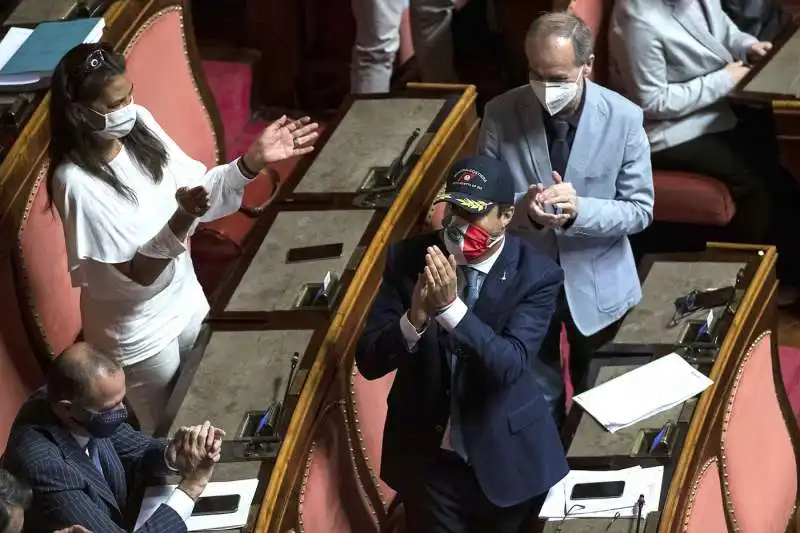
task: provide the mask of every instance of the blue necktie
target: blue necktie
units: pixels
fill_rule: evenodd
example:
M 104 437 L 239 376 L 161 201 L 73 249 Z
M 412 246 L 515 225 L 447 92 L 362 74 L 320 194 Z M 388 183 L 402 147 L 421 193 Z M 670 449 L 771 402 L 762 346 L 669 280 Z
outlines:
M 99 451 L 96 439 L 91 439 L 87 445 L 87 449 L 89 453 L 89 456 L 94 466 L 99 473 L 104 477 L 104 471 L 100 459 Z
M 452 373 L 451 386 L 452 391 L 451 395 L 450 430 L 450 444 L 454 451 L 464 459 L 467 460 L 467 456 L 464 444 L 460 421 L 460 416 L 457 398 L 458 398 L 459 382 L 457 372 L 457 366 L 458 358 L 453 354 L 451 354 L 451 369 Z M 480 290 L 480 283 L 483 275 L 480 271 L 468 266 L 460 267 L 465 279 L 465 284 L 463 296 L 463 300 L 470 311 L 474 306 L 478 299 Z

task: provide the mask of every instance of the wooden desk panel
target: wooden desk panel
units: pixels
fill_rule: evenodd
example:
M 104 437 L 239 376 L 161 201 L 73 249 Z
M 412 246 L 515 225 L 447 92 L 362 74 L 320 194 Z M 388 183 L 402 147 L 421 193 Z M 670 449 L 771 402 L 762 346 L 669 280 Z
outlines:
M 772 98 L 779 94 L 789 99 L 800 99 L 800 34 L 794 30 L 782 44 L 775 54 L 756 72 L 749 82 L 743 83 L 741 92 L 767 94 Z
M 242 279 L 236 288 L 226 308 L 226 312 L 249 312 L 287 310 L 293 309 L 299 293 L 305 284 L 322 282 L 327 272 L 341 276 L 375 216 L 375 210 L 334 210 L 330 211 L 291 211 L 279 213 Z M 285 260 L 287 251 L 293 248 L 327 244 L 343 243 L 343 253 L 339 258 L 292 264 L 287 264 Z
M 389 166 L 403 149 L 409 137 L 416 128 L 425 133 L 444 105 L 444 99 L 426 98 L 399 98 L 395 99 L 370 99 L 356 100 L 299 183 L 294 189 L 295 193 L 354 193 L 361 187 L 371 167 Z
M 665 466 L 660 512 L 649 515 L 646 532 L 675 533 L 684 531 L 683 517 L 687 511 L 692 481 L 709 457 L 720 455 L 720 428 L 725 412 L 725 401 L 738 366 L 751 343 L 764 331 L 775 327 L 776 253 L 773 247 L 724 244 L 710 244 L 707 251 L 699 254 L 671 254 L 661 257 L 651 257 L 644 265 L 644 296 L 639 308 L 629 315 L 625 322 L 637 318 L 645 322 L 654 315 L 663 314 L 655 324 L 654 331 L 660 331 L 663 318 L 671 316 L 675 291 L 731 284 L 744 263 L 742 278 L 745 290 L 737 292 L 738 305 L 709 376 L 713 383 L 704 393 L 670 412 L 661 413 L 636 425 L 641 429 L 659 428 L 667 417 L 679 422 L 678 437 L 679 455 L 668 461 L 628 457 L 635 437 L 633 427 L 610 435 L 589 415 L 577 408 L 566 424 L 564 437 L 569 443 L 568 459 L 597 468 L 620 468 L 634 465 L 653 466 L 658 462 Z M 598 378 L 602 381 L 625 369 L 617 365 L 640 366 L 651 356 L 636 357 L 617 355 L 612 366 L 601 366 Z M 662 338 L 643 327 L 622 334 L 630 343 L 643 346 L 649 342 L 668 342 L 659 346 L 675 345 L 674 339 Z M 607 531 L 608 521 L 586 519 L 574 524 L 563 532 L 572 531 L 590 533 Z M 651 309 L 653 305 L 667 307 L 658 313 Z M 621 348 L 624 343 L 615 338 L 611 343 Z M 675 290 L 664 290 L 661 284 L 666 284 Z M 603 353 L 601 357 L 614 357 L 613 353 Z M 603 457 L 608 457 L 608 462 L 602 463 Z

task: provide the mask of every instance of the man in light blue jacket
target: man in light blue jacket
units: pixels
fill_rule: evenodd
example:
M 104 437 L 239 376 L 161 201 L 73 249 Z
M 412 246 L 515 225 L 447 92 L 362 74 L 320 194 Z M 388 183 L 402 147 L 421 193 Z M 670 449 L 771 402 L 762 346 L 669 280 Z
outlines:
M 800 211 L 800 187 L 780 164 L 770 110 L 733 110 L 727 97 L 750 71 L 750 66 L 765 56 L 773 46 L 739 30 L 723 10 L 719 0 L 617 0 L 612 13 L 609 34 L 609 54 L 612 85 L 642 107 L 648 136 L 651 144 L 653 165 L 657 169 L 692 172 L 715 178 L 726 186 L 737 210 L 728 227 L 727 240 L 777 244 L 779 251 L 778 275 L 783 283 L 779 303 L 789 303 L 800 295 L 798 289 L 787 290 L 787 285 L 800 286 L 800 250 L 792 224 L 786 222 L 787 213 Z
M 488 102 L 479 138 L 479 152 L 505 161 L 514 173 L 518 204 L 512 227 L 560 262 L 565 274 L 564 292 L 543 348 L 551 364 L 550 389 L 546 395 L 558 416 L 563 389 L 559 364 L 559 337 L 562 323 L 566 325 L 570 345 L 572 382 L 578 392 L 584 390 L 587 367 L 594 352 L 613 335 L 618 320 L 641 299 L 641 288 L 628 236 L 643 230 L 651 223 L 654 199 L 649 145 L 643 126 L 642 110 L 621 96 L 588 80 L 594 60 L 592 34 L 584 22 L 571 13 L 545 13 L 533 22 L 526 38 L 526 52 L 529 60 L 530 82 Z

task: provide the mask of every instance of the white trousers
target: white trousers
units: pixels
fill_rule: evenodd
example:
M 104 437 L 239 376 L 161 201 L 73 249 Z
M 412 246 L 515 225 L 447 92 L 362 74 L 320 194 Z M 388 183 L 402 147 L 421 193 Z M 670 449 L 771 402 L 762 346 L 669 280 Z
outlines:
M 399 27 L 406 0 L 351 0 L 353 13 L 358 28 L 351 66 L 351 92 L 355 94 L 385 93 L 389 91 L 394 62 L 400 43 Z M 410 14 L 413 45 L 422 80 L 426 82 L 456 82 L 453 60 L 452 35 L 450 25 L 456 0 L 410 0 Z
M 201 329 L 206 313 L 204 312 L 194 317 L 187 327 L 162 351 L 142 361 L 124 367 L 126 379 L 126 398 L 129 405 L 134 411 L 143 432 L 152 434 L 164 412 L 182 362 L 188 352 L 192 349 Z

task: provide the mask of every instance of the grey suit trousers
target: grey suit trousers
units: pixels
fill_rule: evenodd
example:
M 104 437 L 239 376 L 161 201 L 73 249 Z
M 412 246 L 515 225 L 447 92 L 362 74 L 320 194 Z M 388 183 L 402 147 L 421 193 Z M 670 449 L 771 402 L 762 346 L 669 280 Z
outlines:
M 355 94 L 387 93 L 389 89 L 396 54 L 400 45 L 399 28 L 402 14 L 405 8 L 405 0 L 351 0 L 353 13 L 358 28 L 351 67 L 351 92 Z M 453 65 L 453 54 L 452 35 L 450 27 L 456 0 L 410 0 L 410 10 L 413 44 L 423 82 L 456 82 L 456 77 Z

